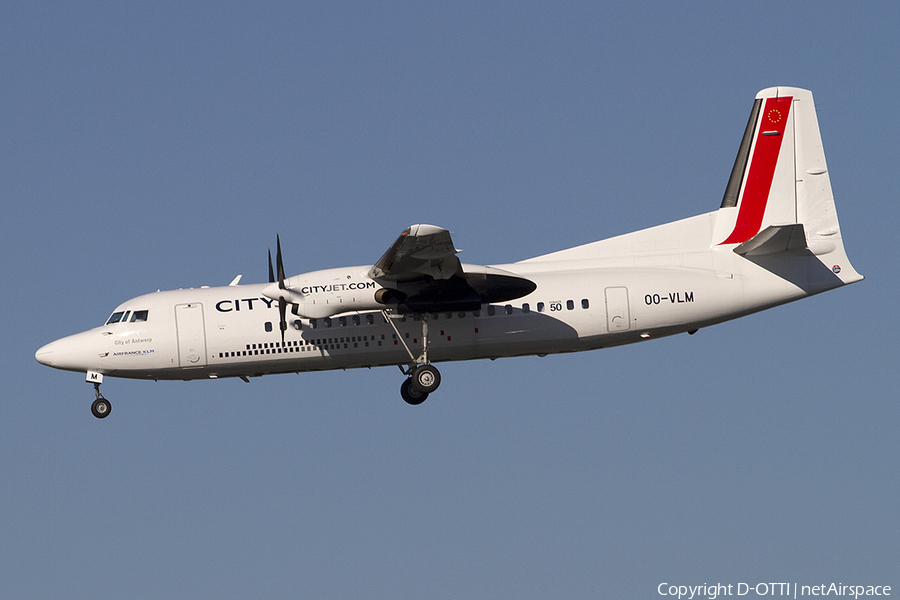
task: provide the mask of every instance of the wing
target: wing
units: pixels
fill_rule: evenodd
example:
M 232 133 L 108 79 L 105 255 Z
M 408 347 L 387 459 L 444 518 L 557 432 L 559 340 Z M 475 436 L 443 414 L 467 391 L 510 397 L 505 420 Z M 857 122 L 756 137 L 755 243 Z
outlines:
M 436 226 L 419 224 L 410 226 L 398 238 L 391 247 L 372 268 L 369 273 L 370 277 L 383 285 L 412 282 L 428 277 L 437 280 L 446 280 L 462 274 L 461 264 L 455 253 L 459 252 L 454 248 L 449 231 Z
M 536 285 L 529 280 L 496 268 L 461 264 L 449 232 L 445 229 L 431 225 L 418 224 L 408 227 L 369 271 L 369 276 L 383 287 L 376 296 L 379 302 L 410 312 L 434 312 L 456 310 L 478 310 L 483 303 L 500 302 L 527 295 L 536 289 Z

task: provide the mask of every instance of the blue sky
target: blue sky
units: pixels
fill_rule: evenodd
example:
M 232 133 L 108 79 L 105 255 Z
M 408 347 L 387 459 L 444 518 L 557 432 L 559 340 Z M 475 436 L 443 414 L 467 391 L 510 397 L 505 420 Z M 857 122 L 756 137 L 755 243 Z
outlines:
M 7 377 L 0 429 L 0 595 L 12 598 L 307 597 L 330 598 L 652 598 L 659 584 L 789 582 L 891 585 L 898 591 L 898 350 L 896 224 L 898 11 L 893 3 L 465 3 L 431 6 L 414 3 L 144 3 L 11 1 L 0 9 L 0 165 L 3 364 Z M 866 282 L 685 336 L 601 352 L 444 365 L 442 389 L 419 408 L 399 400 L 400 372 L 388 369 L 278 376 L 252 380 L 155 383 L 108 379 L 103 387 L 115 410 L 104 422 L 90 416 L 91 389 L 80 376 L 39 366 L 33 352 L 48 341 L 100 324 L 120 301 L 156 290 L 266 279 L 266 251 L 280 231 L 289 273 L 374 262 L 411 223 L 433 223 L 450 229 L 466 263 L 509 262 L 712 210 L 718 207 L 755 92 L 776 84 L 813 90 L 847 252 Z

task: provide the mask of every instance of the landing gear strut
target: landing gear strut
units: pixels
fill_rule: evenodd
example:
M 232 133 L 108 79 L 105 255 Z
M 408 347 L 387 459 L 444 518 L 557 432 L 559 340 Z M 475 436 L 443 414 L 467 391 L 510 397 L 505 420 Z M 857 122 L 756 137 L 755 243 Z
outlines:
M 392 314 L 386 310 L 383 310 L 384 317 L 394 330 L 397 338 L 410 356 L 411 362 L 407 370 L 400 366 L 401 371 L 408 377 L 401 386 L 401 396 L 408 404 L 415 405 L 421 404 L 429 395 L 437 389 L 441 381 L 439 370 L 428 361 L 428 315 L 422 315 L 422 352 L 417 358 L 412 352 L 394 323 Z
M 111 404 L 107 399 L 103 397 L 100 391 L 100 385 L 102 382 L 102 375 L 94 372 L 88 372 L 86 379 L 89 383 L 93 383 L 96 398 L 91 406 L 91 412 L 97 419 L 102 419 L 108 416 L 111 411 Z

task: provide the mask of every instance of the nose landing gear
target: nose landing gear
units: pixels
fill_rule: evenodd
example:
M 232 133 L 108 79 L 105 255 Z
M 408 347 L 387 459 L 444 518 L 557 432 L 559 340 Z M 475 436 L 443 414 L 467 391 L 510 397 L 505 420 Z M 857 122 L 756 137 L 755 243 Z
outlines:
M 111 411 L 111 403 L 103 397 L 100 391 L 100 385 L 102 382 L 102 374 L 94 372 L 87 372 L 86 381 L 93 384 L 96 398 L 91 406 L 91 412 L 97 419 L 102 419 L 108 416 Z

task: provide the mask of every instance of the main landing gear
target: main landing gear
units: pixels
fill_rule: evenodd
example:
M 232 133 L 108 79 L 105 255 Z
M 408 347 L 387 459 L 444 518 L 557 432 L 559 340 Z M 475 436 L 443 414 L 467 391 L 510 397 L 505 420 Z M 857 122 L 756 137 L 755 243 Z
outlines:
M 437 389 L 440 383 L 440 374 L 436 367 L 430 364 L 420 364 L 405 370 L 401 367 L 402 372 L 410 376 L 401 384 L 400 393 L 404 401 L 411 405 L 416 405 L 420 404 L 426 400 L 429 394 Z
M 88 382 L 93 384 L 96 398 L 91 406 L 91 412 L 97 419 L 102 419 L 108 416 L 111 411 L 111 404 L 107 399 L 103 397 L 100 391 L 100 385 L 102 382 L 102 374 L 94 372 L 88 372 L 86 379 Z
M 439 387 L 442 378 L 437 368 L 429 363 L 427 354 L 428 346 L 428 330 L 427 315 L 422 315 L 422 352 L 417 358 L 411 351 L 404 338 L 400 333 L 393 321 L 393 315 L 384 309 L 383 314 L 394 330 L 397 338 L 404 347 L 409 355 L 411 360 L 409 367 L 405 369 L 400 365 L 401 371 L 409 377 L 401 384 L 400 393 L 404 401 L 411 405 L 418 405 L 425 401 L 429 395 Z

